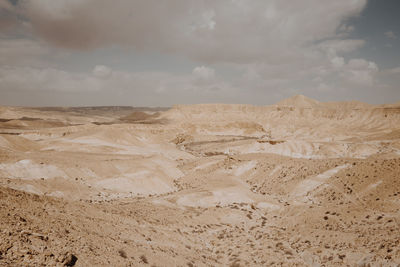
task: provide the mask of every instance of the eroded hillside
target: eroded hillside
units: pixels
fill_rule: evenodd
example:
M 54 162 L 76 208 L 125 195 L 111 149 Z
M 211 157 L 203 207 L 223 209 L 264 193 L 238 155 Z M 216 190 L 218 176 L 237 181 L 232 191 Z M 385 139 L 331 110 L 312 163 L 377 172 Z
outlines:
M 372 265 L 397 266 L 400 261 L 400 105 L 374 106 L 356 102 L 322 103 L 300 95 L 271 106 L 229 105 L 217 104 L 177 106 L 170 109 L 88 108 L 29 108 L 1 107 L 0 112 L 0 182 L 1 224 L 0 264 L 23 265 L 134 266 L 267 266 L 273 265 L 316 266 Z

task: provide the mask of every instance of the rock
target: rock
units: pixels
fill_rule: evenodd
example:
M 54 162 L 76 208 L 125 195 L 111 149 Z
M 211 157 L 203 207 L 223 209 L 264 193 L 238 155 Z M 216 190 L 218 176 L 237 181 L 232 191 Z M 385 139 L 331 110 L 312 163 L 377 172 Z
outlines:
M 63 266 L 74 266 L 78 259 L 76 256 L 70 253 L 67 253 L 62 263 L 65 265 Z

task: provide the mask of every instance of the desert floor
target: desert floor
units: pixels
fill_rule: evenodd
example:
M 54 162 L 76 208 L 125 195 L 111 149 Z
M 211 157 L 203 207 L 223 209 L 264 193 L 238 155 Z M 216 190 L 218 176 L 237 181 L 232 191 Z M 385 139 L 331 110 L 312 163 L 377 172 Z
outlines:
M 297 266 L 400 266 L 400 104 L 374 106 L 358 102 L 340 102 L 322 103 L 300 95 L 269 106 L 211 104 L 201 105 L 178 105 L 170 109 L 121 107 L 53 108 L 0 107 L 0 265 L 23 266 Z

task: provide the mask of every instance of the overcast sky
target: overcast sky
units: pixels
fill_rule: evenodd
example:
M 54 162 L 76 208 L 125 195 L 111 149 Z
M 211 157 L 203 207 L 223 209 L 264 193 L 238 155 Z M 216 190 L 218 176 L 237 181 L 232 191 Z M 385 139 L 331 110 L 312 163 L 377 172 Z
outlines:
M 210 103 L 240 103 L 266 105 L 297 94 L 302 94 L 322 101 L 357 100 L 372 103 L 392 103 L 400 100 L 400 0 L 394 0 L 210 0 L 21 0 L 0 0 L 0 105 L 59 106 L 123 105 L 144 106 L 169 106 L 175 104 Z

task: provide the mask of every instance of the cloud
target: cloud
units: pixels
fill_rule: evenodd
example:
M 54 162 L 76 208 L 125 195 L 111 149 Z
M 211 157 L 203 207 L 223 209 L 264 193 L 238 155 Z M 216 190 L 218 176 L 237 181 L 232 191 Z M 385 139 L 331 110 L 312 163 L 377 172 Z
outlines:
M 385 36 L 390 39 L 397 39 L 397 38 L 396 34 L 392 31 L 388 31 L 384 33 Z
M 93 75 L 97 77 L 103 78 L 107 77 L 112 74 L 112 69 L 106 66 L 102 65 L 96 65 L 94 69 L 93 70 Z
M 345 64 L 344 58 L 342 57 L 335 57 L 331 59 L 331 62 L 334 68 L 340 68 L 344 66 Z
M 54 53 L 49 46 L 40 42 L 36 41 L 26 38 L 20 38 L 16 39 L 0 39 L 0 65 L 21 66 L 44 66 L 49 63 L 44 62 L 43 58 L 51 56 Z
M 261 60 L 278 61 L 279 57 L 283 60 L 289 60 L 308 44 L 322 39 L 336 37 L 338 28 L 343 30 L 343 20 L 360 12 L 366 4 L 366 0 L 340 0 L 325 2 L 317 0 L 308 0 L 287 2 L 278 0 L 254 0 L 250 1 L 236 0 L 207 1 L 187 0 L 171 0 L 167 2 L 131 0 L 110 1 L 106 0 L 39 0 L 33 1 L 21 0 L 19 6 L 25 16 L 30 22 L 34 31 L 47 41 L 55 45 L 72 49 L 85 50 L 114 45 L 119 45 L 145 50 L 155 50 L 163 52 L 184 54 L 189 58 L 209 63 L 220 62 L 249 63 Z
M 363 59 L 351 59 L 348 63 L 348 68 L 352 70 L 367 70 L 365 69 L 377 71 L 378 69 L 375 63 L 373 62 L 367 61 Z
M 386 73 L 391 74 L 400 74 L 400 67 L 396 67 L 394 68 L 393 68 L 385 70 Z
M 98 79 L 92 76 L 84 75 L 85 74 L 72 73 L 57 69 L 51 68 L 18 67 L 0 67 L 0 80 L 3 90 L 14 91 L 34 91 L 38 92 L 43 91 L 50 91 L 67 92 L 84 90 L 93 91 L 97 91 L 103 88 L 104 84 Z
M 63 92 L 67 93 L 76 92 L 99 92 L 112 91 L 140 95 L 144 93 L 156 97 L 160 97 L 160 94 L 176 94 L 187 93 L 204 95 L 214 91 L 227 91 L 234 92 L 236 89 L 230 84 L 214 77 L 214 70 L 206 67 L 199 67 L 195 69 L 193 74 L 179 75 L 166 72 L 130 72 L 114 71 L 109 67 L 102 65 L 98 65 L 94 67 L 92 72 L 84 73 L 72 73 L 60 69 L 54 68 L 16 67 L 0 67 L 0 83 L 4 91 L 10 91 L 56 92 Z M 207 83 L 198 83 L 199 78 L 202 80 L 207 78 Z
M 204 80 L 209 80 L 214 78 L 215 76 L 215 71 L 214 69 L 203 66 L 201 66 L 193 69 L 192 73 L 198 78 Z
M 16 14 L 15 9 L 11 3 L 9 1 L 5 0 L 0 0 L 0 30 L 4 30 L 9 28 L 13 26 L 17 23 L 17 18 Z
M 375 84 L 375 77 L 379 70 L 377 66 L 374 62 L 368 61 L 364 59 L 351 59 L 345 66 L 344 64 L 343 70 L 340 74 L 344 77 L 349 81 L 356 84 L 366 86 L 371 86 Z
M 353 91 L 370 89 L 378 86 L 380 71 L 376 64 L 366 59 L 351 59 L 352 53 L 365 45 L 367 41 L 348 37 L 355 27 L 346 23 L 348 18 L 358 15 L 366 5 L 366 0 L 341 0 L 331 1 L 309 0 L 288 1 L 274 0 L 222 0 L 218 1 L 198 0 L 141 1 L 137 0 L 19 0 L 17 6 L 8 6 L 10 14 L 18 14 L 20 23 L 25 25 L 23 35 L 0 36 L 0 80 L 3 90 L 45 92 L 118 92 L 135 98 L 158 99 L 172 104 L 177 101 L 189 103 L 201 101 L 242 102 L 264 104 L 295 93 L 338 94 L 347 95 L 343 88 Z M 158 72 L 147 68 L 160 60 L 163 66 L 168 66 L 167 58 L 172 58 L 173 64 L 183 58 L 185 71 L 175 66 L 167 67 Z M 135 55 L 139 55 L 140 64 L 117 58 L 133 50 Z M 112 51 L 116 47 L 124 51 L 115 58 Z M 70 61 L 65 55 L 58 59 L 60 52 L 73 54 Z M 137 71 L 143 66 L 146 71 Z M 149 102 L 138 103 L 145 105 Z
M 360 48 L 364 46 L 365 45 L 365 41 L 364 40 L 356 39 L 345 39 L 341 40 L 339 39 L 336 39 L 332 40 L 328 40 L 323 42 L 318 45 L 318 47 L 329 54 L 329 55 L 336 56 L 337 53 L 346 53 L 351 52 Z

